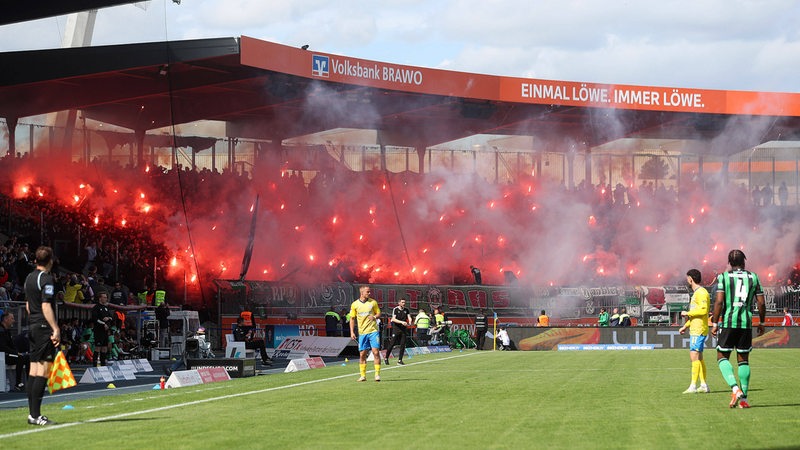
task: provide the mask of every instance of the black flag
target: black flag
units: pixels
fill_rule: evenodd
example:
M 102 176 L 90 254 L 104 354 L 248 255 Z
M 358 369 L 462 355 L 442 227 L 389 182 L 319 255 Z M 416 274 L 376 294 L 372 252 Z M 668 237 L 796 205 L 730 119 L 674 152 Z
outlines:
M 239 277 L 239 281 L 243 281 L 248 271 L 251 259 L 255 236 L 259 202 L 259 195 L 257 195 L 253 209 L 248 242 L 243 258 L 241 272 Z

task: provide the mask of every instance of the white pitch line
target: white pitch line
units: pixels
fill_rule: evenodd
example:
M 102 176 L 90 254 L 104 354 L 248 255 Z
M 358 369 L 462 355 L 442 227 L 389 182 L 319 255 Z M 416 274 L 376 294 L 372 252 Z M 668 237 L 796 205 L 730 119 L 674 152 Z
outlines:
M 250 395 L 263 393 L 308 385 L 345 378 L 353 377 L 353 373 L 338 376 L 292 384 L 233 394 L 203 399 L 160 407 L 137 411 L 128 412 L 115 415 L 50 426 L 42 426 L 23 431 L 14 432 L 0 435 L 0 439 L 3 439 L 41 432 L 61 429 L 81 425 L 119 419 L 137 415 L 154 413 L 177 408 Z M 382 368 L 382 370 L 389 370 L 421 364 L 430 363 L 479 354 L 479 352 L 471 352 L 466 354 L 456 355 L 430 360 L 412 363 L 408 363 L 404 366 L 399 366 Z M 375 370 L 369 370 L 370 373 Z

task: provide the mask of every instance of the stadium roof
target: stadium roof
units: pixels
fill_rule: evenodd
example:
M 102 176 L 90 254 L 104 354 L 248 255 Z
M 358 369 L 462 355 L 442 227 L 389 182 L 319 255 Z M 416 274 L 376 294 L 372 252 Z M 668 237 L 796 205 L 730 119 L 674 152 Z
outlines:
M 567 142 L 589 148 L 623 138 L 646 139 L 696 140 L 704 142 L 709 154 L 732 154 L 772 140 L 798 140 L 800 133 L 800 94 L 767 93 L 585 83 L 483 75 L 424 68 L 339 56 L 247 38 L 223 38 L 0 53 L 0 66 L 12 69 L 0 72 L 0 116 L 11 120 L 64 110 L 80 109 L 87 118 L 141 132 L 201 120 L 226 121 L 229 136 L 281 140 L 342 128 L 379 130 L 381 144 L 423 147 L 479 134 L 532 136 L 548 151 L 563 151 Z
M 16 1 L 4 2 L 3 7 L 3 12 L 0 16 L 0 25 L 4 25 L 73 13 L 119 5 L 133 2 L 129 0 L 71 0 L 67 1 L 61 0 L 43 0 L 39 1 L 27 2 Z

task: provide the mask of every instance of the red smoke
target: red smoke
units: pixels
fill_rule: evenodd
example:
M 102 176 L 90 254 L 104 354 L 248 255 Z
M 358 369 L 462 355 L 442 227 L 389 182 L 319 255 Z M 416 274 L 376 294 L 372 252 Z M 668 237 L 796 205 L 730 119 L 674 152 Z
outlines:
M 339 170 L 318 174 L 308 187 L 278 163 L 258 161 L 252 178 L 226 173 L 129 169 L 96 165 L 50 163 L 45 159 L 6 159 L 8 185 L 3 186 L 4 193 L 29 200 L 37 196 L 84 215 L 88 225 L 142 229 L 168 250 L 162 263 L 166 278 L 206 284 L 216 278 L 238 278 L 255 197 L 262 196 L 254 249 L 248 278 L 313 283 L 340 279 L 366 282 L 432 284 L 471 283 L 470 264 L 481 268 L 484 284 L 504 284 L 506 270 L 527 285 L 643 284 L 683 283 L 686 269 L 699 267 L 706 279 L 724 268 L 729 249 L 742 247 L 748 255 L 748 269 L 783 275 L 794 262 L 798 233 L 791 221 L 765 215 L 763 210 L 740 201 L 744 193 L 734 186 L 716 189 L 686 188 L 678 200 L 630 192 L 630 205 L 613 204 L 608 190 L 567 190 L 561 185 L 523 177 L 514 184 L 492 184 L 475 175 L 438 172 L 426 174 Z

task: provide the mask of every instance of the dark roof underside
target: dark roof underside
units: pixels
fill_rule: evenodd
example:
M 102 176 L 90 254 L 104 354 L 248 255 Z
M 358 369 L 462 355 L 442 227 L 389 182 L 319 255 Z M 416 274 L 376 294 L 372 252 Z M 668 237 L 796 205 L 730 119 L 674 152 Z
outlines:
M 770 140 L 797 140 L 800 118 L 686 113 L 559 106 L 482 101 L 329 82 L 269 71 L 242 65 L 238 38 L 226 38 L 0 53 L 0 67 L 13 69 L 0 72 L 0 116 L 11 120 L 65 110 L 81 110 L 86 117 L 134 130 L 144 131 L 201 120 L 227 121 L 229 133 L 244 138 L 283 139 L 340 128 L 379 129 L 383 145 L 429 146 L 476 134 L 531 135 L 541 142 L 557 143 L 551 151 L 559 151 L 568 140 L 589 148 L 622 138 L 702 140 L 709 143 L 709 153 L 734 153 Z M 749 129 L 749 133 L 731 133 L 736 129 Z

